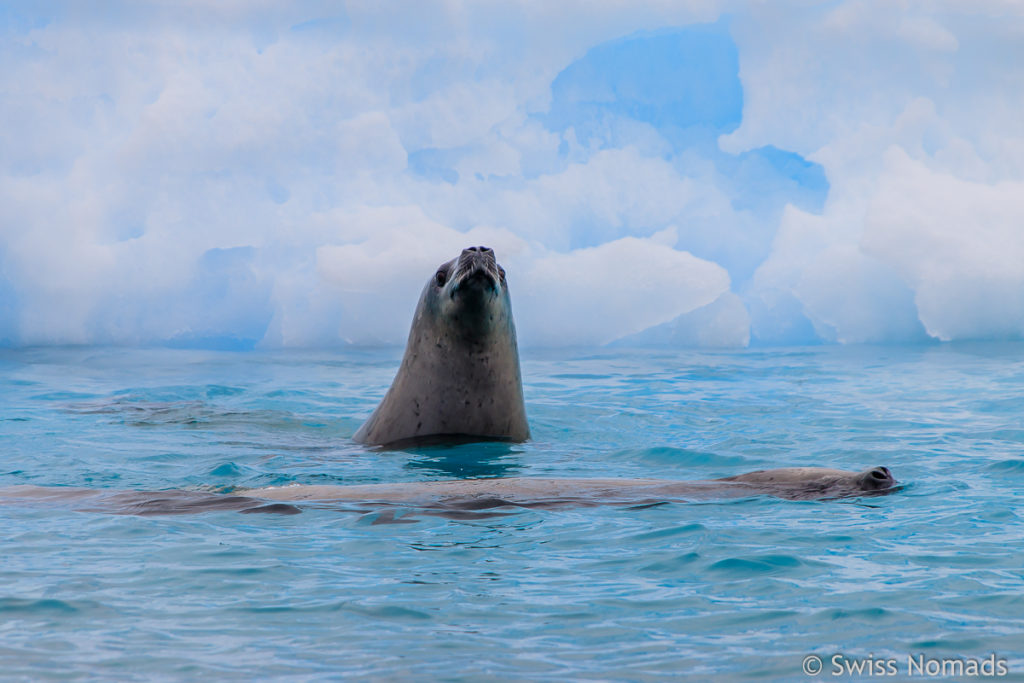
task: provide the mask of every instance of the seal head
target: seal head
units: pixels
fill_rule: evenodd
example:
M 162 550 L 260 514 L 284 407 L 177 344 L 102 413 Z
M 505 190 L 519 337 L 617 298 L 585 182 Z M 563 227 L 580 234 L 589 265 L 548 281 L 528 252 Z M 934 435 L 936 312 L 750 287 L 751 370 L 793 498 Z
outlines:
M 356 441 L 373 445 L 393 445 L 405 442 L 433 442 L 479 440 L 521 441 L 530 438 L 523 398 L 516 335 L 505 271 L 498 263 L 492 249 L 480 245 L 464 249 L 458 257 L 440 266 L 422 290 L 401 366 L 383 401 L 353 437 Z
M 495 324 L 502 325 L 506 317 L 510 320 L 507 288 L 505 270 L 497 263 L 493 250 L 486 247 L 469 247 L 457 258 L 442 265 L 434 275 L 434 289 L 428 285 L 424 292 L 424 301 L 430 305 L 437 316 L 448 321 L 455 330 L 462 333 L 466 341 L 472 342 L 484 339 L 493 331 Z
M 808 467 L 782 468 L 769 470 L 762 470 L 717 480 L 735 482 L 756 490 L 792 500 L 827 499 L 884 495 L 898 489 L 899 485 L 887 467 L 878 466 L 859 472 L 853 472 L 835 469 Z
M 888 492 L 890 490 L 896 488 L 898 484 L 888 468 L 881 466 L 877 466 L 864 471 L 857 475 L 857 488 L 867 494 Z

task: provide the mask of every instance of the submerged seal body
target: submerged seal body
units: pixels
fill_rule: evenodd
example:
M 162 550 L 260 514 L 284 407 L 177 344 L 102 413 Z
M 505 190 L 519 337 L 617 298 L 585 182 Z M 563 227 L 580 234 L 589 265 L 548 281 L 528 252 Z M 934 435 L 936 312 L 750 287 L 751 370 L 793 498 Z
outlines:
M 884 495 L 901 488 L 886 467 L 876 467 L 858 473 L 824 468 L 788 468 L 760 471 L 720 479 L 693 481 L 677 481 L 658 479 L 596 479 L 508 478 L 453 480 L 390 484 L 350 485 L 291 485 L 244 490 L 226 494 L 196 491 L 121 491 L 56 487 L 17 486 L 0 489 L 0 504 L 32 501 L 50 506 L 66 502 L 83 510 L 139 515 L 162 515 L 228 510 L 250 513 L 297 514 L 303 501 L 314 507 L 345 503 L 365 504 L 375 509 L 399 506 L 415 507 L 433 514 L 459 516 L 467 512 L 507 507 L 551 508 L 573 506 L 618 505 L 648 505 L 674 501 L 685 502 L 767 495 L 792 500 L 832 499 Z
M 342 485 L 292 485 L 249 490 L 244 495 L 263 500 L 286 501 L 345 501 L 480 509 L 479 501 L 495 501 L 494 507 L 502 505 L 538 506 L 551 505 L 640 503 L 703 500 L 768 495 L 791 500 L 831 499 L 883 495 L 898 489 L 897 482 L 886 467 L 876 467 L 860 472 L 823 468 L 801 467 L 764 470 L 720 479 L 689 481 L 678 481 L 658 479 L 570 479 L 524 477 L 435 481 L 396 484 Z
M 465 248 L 459 257 L 440 266 L 424 287 L 414 316 L 403 360 L 392 384 L 381 403 L 353 437 L 355 441 L 372 445 L 386 445 L 404 441 L 462 439 L 525 441 L 529 436 L 523 394 L 515 329 L 504 269 L 497 263 L 493 250 L 486 247 Z

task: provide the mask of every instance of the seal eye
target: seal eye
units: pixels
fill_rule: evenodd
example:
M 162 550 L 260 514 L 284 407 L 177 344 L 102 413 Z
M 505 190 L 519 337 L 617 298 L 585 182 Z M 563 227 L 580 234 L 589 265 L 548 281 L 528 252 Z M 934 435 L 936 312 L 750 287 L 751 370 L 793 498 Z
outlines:
M 438 287 L 443 287 L 447 280 L 448 274 L 445 269 L 441 269 L 436 272 L 435 277 L 435 282 Z

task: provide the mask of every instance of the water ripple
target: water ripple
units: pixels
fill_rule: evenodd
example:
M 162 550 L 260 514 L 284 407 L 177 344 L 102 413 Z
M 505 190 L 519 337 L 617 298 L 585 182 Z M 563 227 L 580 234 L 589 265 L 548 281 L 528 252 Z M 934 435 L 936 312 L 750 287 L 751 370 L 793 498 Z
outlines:
M 0 483 L 92 488 L 209 491 L 291 482 L 336 484 L 413 481 L 472 476 L 712 477 L 772 466 L 890 467 L 906 487 L 891 497 L 843 502 L 790 502 L 767 498 L 653 506 L 473 511 L 455 520 L 405 508 L 369 510 L 357 505 L 306 507 L 300 515 L 241 515 L 230 510 L 160 518 L 102 514 L 53 505 L 1 505 L 5 534 L 0 657 L 7 678 L 61 681 L 87 673 L 109 680 L 399 679 L 801 680 L 800 662 L 807 653 L 950 653 L 962 656 L 1006 655 L 1019 673 L 1024 565 L 1021 478 L 1024 449 L 1024 346 L 1003 345 L 989 349 L 806 349 L 733 352 L 549 352 L 523 355 L 523 376 L 534 440 L 522 445 L 483 444 L 387 451 L 354 445 L 349 438 L 386 390 L 401 352 L 227 353 L 77 349 L 5 352 L 0 400 Z

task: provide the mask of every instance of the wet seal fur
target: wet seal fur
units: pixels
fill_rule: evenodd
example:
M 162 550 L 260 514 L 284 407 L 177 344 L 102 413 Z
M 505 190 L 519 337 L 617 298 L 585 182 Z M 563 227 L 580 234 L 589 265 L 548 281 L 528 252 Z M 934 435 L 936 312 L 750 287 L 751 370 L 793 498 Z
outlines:
M 294 485 L 248 490 L 243 494 L 263 500 L 290 501 L 341 501 L 398 504 L 426 507 L 437 505 L 469 509 L 503 506 L 543 507 L 552 505 L 623 504 L 707 500 L 767 495 L 790 500 L 822 500 L 884 495 L 899 489 L 899 485 L 887 467 L 876 467 L 859 472 L 813 467 L 799 467 L 764 470 L 713 480 L 679 481 L 656 479 L 571 479 L 523 477 L 435 481 L 395 484 L 345 485 Z
M 526 417 L 515 328 L 505 273 L 490 247 L 465 248 L 459 257 L 441 265 L 423 289 L 414 317 L 402 363 L 387 394 L 367 421 L 356 431 L 353 440 L 370 445 L 393 445 L 455 441 L 492 440 L 525 441 L 530 435 Z
M 59 503 L 70 503 L 78 509 L 129 515 L 166 515 L 231 510 L 247 513 L 297 514 L 305 507 L 338 509 L 342 503 L 357 504 L 370 507 L 339 508 L 363 513 L 398 507 L 414 507 L 427 514 L 458 518 L 475 518 L 497 514 L 485 511 L 512 507 L 533 508 L 588 507 L 603 505 L 651 506 L 671 502 L 689 502 L 768 495 L 789 500 L 825 500 L 886 495 L 902 488 L 886 467 L 876 467 L 860 472 L 807 467 L 763 470 L 715 480 L 681 481 L 654 479 L 595 479 L 505 478 L 454 480 L 391 484 L 350 485 L 293 485 L 246 490 L 225 494 L 195 491 L 111 491 L 77 488 L 16 486 L 0 490 L 0 504 L 35 502 L 51 507 Z

